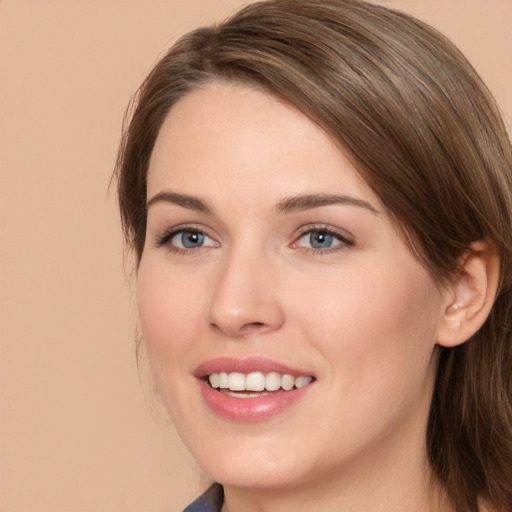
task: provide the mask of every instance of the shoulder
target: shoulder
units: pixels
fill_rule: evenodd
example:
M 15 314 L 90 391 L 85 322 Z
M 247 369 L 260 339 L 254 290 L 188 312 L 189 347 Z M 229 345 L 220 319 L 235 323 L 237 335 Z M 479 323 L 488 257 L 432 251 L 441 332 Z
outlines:
M 224 498 L 222 485 L 214 483 L 214 484 L 198 498 L 186 508 L 185 508 L 183 512 L 220 512 L 222 507 Z

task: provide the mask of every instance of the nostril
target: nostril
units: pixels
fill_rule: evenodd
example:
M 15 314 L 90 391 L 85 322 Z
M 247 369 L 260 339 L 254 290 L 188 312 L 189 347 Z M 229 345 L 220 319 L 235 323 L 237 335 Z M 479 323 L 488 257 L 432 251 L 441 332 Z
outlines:
M 247 333 L 253 331 L 261 331 L 267 327 L 265 323 L 261 322 L 251 322 L 244 325 L 243 325 L 240 331 L 242 333 Z

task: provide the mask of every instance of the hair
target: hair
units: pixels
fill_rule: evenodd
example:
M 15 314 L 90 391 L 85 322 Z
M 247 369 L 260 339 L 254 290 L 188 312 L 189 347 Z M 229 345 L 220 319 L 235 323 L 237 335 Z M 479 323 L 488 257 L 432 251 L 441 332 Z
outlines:
M 485 239 L 498 251 L 500 259 L 500 282 L 495 302 L 485 324 L 469 341 L 453 348 L 439 348 L 440 355 L 426 438 L 432 474 L 444 487 L 457 512 L 476 512 L 481 498 L 497 510 L 512 511 L 512 343 L 511 339 L 512 291 L 512 147 L 496 102 L 468 61 L 444 36 L 425 24 L 401 12 L 355 0 L 270 0 L 249 5 L 220 25 L 199 29 L 182 37 L 154 67 L 134 98 L 115 167 L 124 237 L 139 262 L 143 252 L 146 230 L 146 182 L 150 156 L 162 123 L 175 103 L 189 92 L 219 81 L 256 86 L 295 106 L 328 133 L 336 141 L 368 185 L 378 196 L 413 253 L 438 283 L 446 283 L 459 274 L 462 260 L 473 242 Z

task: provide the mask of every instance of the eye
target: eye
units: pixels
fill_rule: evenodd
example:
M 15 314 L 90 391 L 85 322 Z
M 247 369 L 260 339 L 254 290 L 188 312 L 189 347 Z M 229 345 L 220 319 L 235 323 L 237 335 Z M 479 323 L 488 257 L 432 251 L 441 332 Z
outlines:
M 182 231 L 177 233 L 171 238 L 170 242 L 173 246 L 181 248 L 192 249 L 196 248 L 210 245 L 214 245 L 213 240 L 206 235 L 198 231 Z
M 200 230 L 194 229 L 181 229 L 168 232 L 161 237 L 157 242 L 157 246 L 167 246 L 169 250 L 181 251 L 197 249 L 205 247 L 214 247 L 219 246 L 217 242 Z
M 338 250 L 353 245 L 353 241 L 346 237 L 331 230 L 322 228 L 323 229 L 310 229 L 302 234 L 292 246 L 295 248 L 301 248 L 318 252 L 328 252 L 331 250 Z
M 309 247 L 316 249 L 327 249 L 339 244 L 340 242 L 335 236 L 329 233 L 321 231 L 312 231 L 303 236 L 300 240 L 302 244 L 305 244 Z

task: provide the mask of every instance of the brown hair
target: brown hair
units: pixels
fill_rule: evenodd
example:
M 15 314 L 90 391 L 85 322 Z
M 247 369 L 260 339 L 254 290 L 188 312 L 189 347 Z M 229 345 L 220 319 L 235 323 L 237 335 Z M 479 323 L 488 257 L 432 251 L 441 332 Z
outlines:
M 499 250 L 501 262 L 500 286 L 494 306 L 485 324 L 467 343 L 441 352 L 426 441 L 434 476 L 442 482 L 458 512 L 477 511 L 477 498 L 485 498 L 496 510 L 512 510 L 512 335 L 512 148 L 495 101 L 467 60 L 447 39 L 423 23 L 400 12 L 354 0 L 271 0 L 252 4 L 218 26 L 196 30 L 180 39 L 154 68 L 140 88 L 121 146 L 117 164 L 118 191 L 125 238 L 140 261 L 144 246 L 146 223 L 146 174 L 155 139 L 170 108 L 186 94 L 215 80 L 234 81 L 258 86 L 298 107 L 337 141 L 368 184 L 380 198 L 417 258 L 440 284 L 456 276 L 460 260 L 472 242 L 486 238 Z

